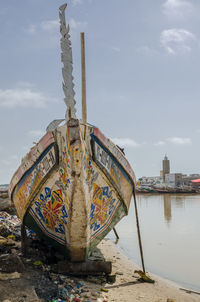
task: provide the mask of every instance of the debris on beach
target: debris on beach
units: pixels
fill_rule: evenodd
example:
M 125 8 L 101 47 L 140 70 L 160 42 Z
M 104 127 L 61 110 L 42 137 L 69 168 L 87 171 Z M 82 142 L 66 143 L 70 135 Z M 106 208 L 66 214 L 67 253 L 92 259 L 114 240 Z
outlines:
M 26 229 L 27 239 L 27 253 L 26 258 L 21 251 L 21 223 L 17 216 L 4 211 L 0 211 L 0 285 L 1 301 L 9 300 L 10 301 L 39 301 L 43 302 L 74 301 L 97 301 L 102 302 L 107 300 L 103 295 L 108 290 L 101 291 L 108 281 L 106 275 L 94 276 L 90 275 L 82 276 L 70 276 L 65 274 L 61 274 L 56 270 L 57 264 L 64 261 L 63 256 L 53 249 L 54 248 L 38 238 L 34 232 Z M 103 260 L 100 251 L 99 253 L 97 248 L 91 256 L 91 260 L 96 261 Z M 110 281 L 115 279 L 111 274 Z M 4 290 L 9 286 L 9 291 Z
M 14 210 L 14 206 L 10 198 L 9 199 L 8 190 L 8 185 L 0 185 L 0 211 L 10 210 L 12 212 Z
M 0 278 L 1 282 L 3 279 L 4 281 L 7 280 L 17 279 L 20 278 L 21 274 L 17 272 L 13 272 L 15 273 L 0 273 Z

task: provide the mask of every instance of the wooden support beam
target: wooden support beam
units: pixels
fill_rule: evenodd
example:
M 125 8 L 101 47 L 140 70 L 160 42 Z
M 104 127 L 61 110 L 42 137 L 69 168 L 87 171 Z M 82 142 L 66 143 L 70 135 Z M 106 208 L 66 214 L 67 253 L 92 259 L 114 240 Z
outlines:
M 61 261 L 56 265 L 55 270 L 58 272 L 56 273 L 64 274 L 64 273 L 72 275 L 95 275 L 110 274 L 112 270 L 112 263 L 108 261 L 96 261 L 76 262 L 71 262 Z

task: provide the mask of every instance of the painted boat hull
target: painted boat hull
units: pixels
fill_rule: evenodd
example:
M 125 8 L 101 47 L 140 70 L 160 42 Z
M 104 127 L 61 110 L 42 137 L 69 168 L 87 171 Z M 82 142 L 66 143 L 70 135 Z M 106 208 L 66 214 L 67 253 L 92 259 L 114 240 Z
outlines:
M 9 188 L 9 193 L 15 205 L 19 217 L 24 224 L 33 230 L 42 238 L 64 254 L 71 261 L 85 261 L 93 249 L 119 221 L 123 216 L 127 215 L 132 194 L 135 189 L 135 176 L 128 162 L 121 151 L 95 127 L 81 125 L 77 119 L 71 119 L 64 126 L 58 127 L 53 132 L 48 132 L 30 152 L 26 155 L 11 181 Z

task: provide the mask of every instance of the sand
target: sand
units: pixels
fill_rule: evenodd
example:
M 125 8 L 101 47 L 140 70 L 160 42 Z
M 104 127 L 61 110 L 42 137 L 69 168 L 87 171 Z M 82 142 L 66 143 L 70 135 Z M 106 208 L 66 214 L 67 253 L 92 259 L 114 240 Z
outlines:
M 88 301 L 107 302 L 114 301 L 131 302 L 135 301 L 150 302 L 191 302 L 200 301 L 200 295 L 193 293 L 186 293 L 178 288 L 179 286 L 169 281 L 149 273 L 150 277 L 155 280 L 155 285 L 138 281 L 139 277 L 134 271 L 140 269 L 136 264 L 119 250 L 117 246 L 110 240 L 104 239 L 98 246 L 92 256 L 96 261 L 98 257 L 112 262 L 112 275 L 116 276 L 116 282 L 108 284 L 105 276 L 88 276 L 84 278 L 62 275 L 54 271 L 52 266 L 42 263 L 42 258 L 42 253 L 36 252 L 32 249 L 33 254 L 26 258 L 22 257 L 20 246 L 20 242 L 15 242 L 15 248 L 6 246 L 11 249 L 10 261 L 13 259 L 13 265 L 9 264 L 8 257 L 6 261 L 2 262 L 3 268 L 9 271 L 3 271 L 0 275 L 0 302 L 7 300 L 7 302 L 43 302 L 62 301 L 54 297 L 61 297 L 58 293 L 59 287 L 63 290 L 69 287 L 67 290 L 71 300 L 63 298 L 63 301 Z M 41 260 L 41 265 L 35 267 L 35 260 Z M 77 288 L 77 284 L 82 285 Z
M 105 289 L 109 290 L 104 296 L 109 301 L 124 301 L 131 302 L 135 301 L 150 302 L 175 302 L 191 302 L 200 301 L 200 295 L 195 294 L 191 293 L 186 293 L 178 288 L 180 287 L 173 283 L 168 280 L 163 279 L 150 273 L 148 274 L 155 280 L 155 284 L 143 283 L 138 282 L 138 275 L 133 272 L 138 269 L 138 266 L 118 249 L 116 245 L 112 241 L 108 240 L 103 240 L 98 247 L 101 251 L 107 261 L 112 261 L 113 264 L 112 273 L 116 275 L 116 282 L 113 284 L 106 284 Z

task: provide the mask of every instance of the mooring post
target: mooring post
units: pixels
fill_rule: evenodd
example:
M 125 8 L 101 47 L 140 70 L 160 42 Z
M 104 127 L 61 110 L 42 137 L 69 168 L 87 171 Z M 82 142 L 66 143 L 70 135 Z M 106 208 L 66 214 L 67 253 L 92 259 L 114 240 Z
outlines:
M 139 220 L 138 215 L 137 204 L 136 199 L 135 190 L 134 188 L 133 194 L 134 200 L 135 210 L 136 220 L 137 228 L 138 238 L 140 251 L 142 266 L 144 274 L 145 272 L 144 260 L 143 253 L 142 243 L 140 231 Z
M 119 236 L 114 226 L 113 229 L 113 230 L 115 234 L 116 238 L 115 244 L 117 244 L 119 240 Z

